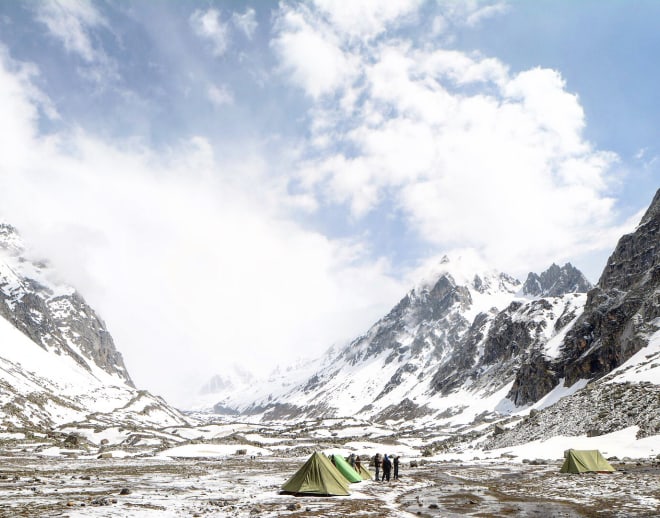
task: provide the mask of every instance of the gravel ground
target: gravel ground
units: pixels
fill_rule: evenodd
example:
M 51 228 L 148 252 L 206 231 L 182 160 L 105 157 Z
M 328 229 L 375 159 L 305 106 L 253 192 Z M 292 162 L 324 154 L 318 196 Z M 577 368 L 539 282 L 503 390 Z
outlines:
M 351 517 L 464 516 L 486 517 L 513 516 L 558 517 L 607 517 L 658 516 L 660 508 L 660 468 L 641 462 L 614 465 L 621 471 L 608 475 L 564 475 L 558 473 L 558 465 L 540 466 L 508 462 L 459 464 L 429 462 L 413 468 L 403 464 L 401 480 L 386 483 L 370 481 L 351 485 L 351 497 L 299 497 L 279 494 L 279 488 L 304 462 L 304 458 L 232 456 L 220 459 L 169 459 L 153 457 L 133 457 L 106 459 L 72 459 L 36 456 L 33 452 L 0 457 L 0 517 L 184 517 L 265 517 L 286 516 Z

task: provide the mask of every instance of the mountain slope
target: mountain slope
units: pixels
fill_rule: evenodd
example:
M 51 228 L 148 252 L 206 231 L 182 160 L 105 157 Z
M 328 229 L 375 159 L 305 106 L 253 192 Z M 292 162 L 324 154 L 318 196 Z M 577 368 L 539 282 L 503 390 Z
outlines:
M 46 350 L 70 356 L 83 368 L 91 370 L 93 364 L 118 376 L 131 386 L 133 385 L 120 353 L 116 349 L 112 339 L 103 322 L 95 312 L 73 288 L 53 280 L 55 273 L 44 261 L 32 261 L 26 257 L 25 248 L 15 228 L 8 224 L 0 222 L 0 315 Z
M 596 379 L 608 373 L 624 363 L 636 353 L 648 345 L 651 334 L 657 329 L 657 319 L 660 315 L 660 189 L 635 231 L 621 238 L 610 258 L 595 288 L 589 291 L 583 312 L 567 334 L 556 357 L 549 359 L 536 354 L 519 373 L 513 391 L 513 399 L 519 404 L 530 403 L 543 396 L 543 391 L 531 397 L 525 393 L 527 387 L 536 386 L 540 383 L 549 388 L 556 385 L 561 378 L 568 387 L 582 379 Z
M 7 429 L 49 429 L 74 423 L 102 426 L 159 427 L 187 423 L 188 419 L 160 398 L 136 389 L 103 321 L 74 289 L 56 279 L 55 273 L 44 261 L 31 261 L 16 230 L 6 223 L 0 223 L 0 424 Z
M 433 275 L 410 291 L 391 312 L 301 382 L 263 394 L 250 405 L 226 395 L 223 404 L 264 419 L 345 416 L 383 421 L 432 422 L 437 426 L 453 426 L 527 412 L 532 408 L 544 411 L 562 398 L 582 398 L 612 370 L 616 383 L 618 368 L 629 369 L 637 354 L 650 354 L 649 343 L 660 322 L 658 247 L 660 190 L 635 232 L 621 239 L 596 287 L 592 287 L 570 263 L 561 268 L 554 264 L 543 274 L 530 274 L 525 286 L 509 276 L 489 270 L 470 257 L 445 259 Z M 647 430 L 654 430 L 653 418 L 650 425 L 639 422 Z M 596 395 L 613 390 L 606 387 Z M 589 294 L 572 291 L 589 289 Z M 630 400 L 646 401 L 646 396 Z
M 305 380 L 287 391 L 275 391 L 247 406 L 236 405 L 245 413 L 263 413 L 264 419 L 352 415 L 376 420 L 440 417 L 453 421 L 470 421 L 478 414 L 491 412 L 495 406 L 503 404 L 520 365 L 573 323 L 584 302 L 584 295 L 572 294 L 544 299 L 521 297 L 521 282 L 505 274 L 490 270 L 473 255 L 466 253 L 451 259 L 445 257 L 432 274 L 414 288 L 382 319 L 363 336 L 356 339 Z M 475 404 L 464 404 L 472 398 Z

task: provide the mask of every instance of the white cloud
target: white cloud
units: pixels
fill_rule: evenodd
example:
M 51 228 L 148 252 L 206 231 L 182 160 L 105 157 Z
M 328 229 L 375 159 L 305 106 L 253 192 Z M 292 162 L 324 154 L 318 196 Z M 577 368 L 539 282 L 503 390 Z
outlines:
M 284 8 L 277 21 L 278 36 L 271 42 L 280 59 L 284 73 L 290 76 L 291 81 L 305 90 L 307 94 L 314 98 L 318 98 L 323 95 L 330 94 L 352 82 L 357 73 L 355 60 L 341 48 L 341 40 L 335 35 L 320 20 L 307 20 L 308 10 L 302 6 L 299 10 Z
M 481 6 L 477 2 L 469 3 L 471 7 L 470 11 L 466 19 L 466 24 L 470 27 L 474 27 L 481 23 L 482 21 L 504 13 L 510 9 L 506 3 L 497 3 L 490 5 Z
M 483 21 L 506 13 L 509 9 L 508 3 L 496 0 L 495 1 L 473 0 L 463 0 L 459 2 L 451 1 L 438 2 L 440 9 L 440 13 L 435 15 L 433 22 L 433 34 L 438 35 L 446 33 L 450 26 L 464 28 L 474 28 L 480 25 Z
M 49 99 L 33 85 L 33 80 L 38 74 L 37 68 L 32 65 L 13 61 L 4 46 L 0 45 L 0 61 L 3 65 L 0 69 L 0 98 L 4 100 L 0 105 L 0 130 L 3 136 L 0 140 L 0 156 L 2 160 L 0 164 L 0 174 L 8 174 L 16 167 L 32 154 L 31 143 L 35 135 L 36 127 L 41 113 L 52 119 L 58 118 L 58 114 Z
M 232 16 L 232 21 L 235 26 L 245 34 L 248 39 L 252 39 L 256 30 L 258 26 L 258 22 L 256 20 L 256 11 L 252 8 L 248 8 L 243 14 L 233 13 Z
M 77 54 L 88 63 L 99 61 L 102 51 L 96 48 L 90 36 L 89 29 L 99 26 L 107 26 L 106 21 L 88 0 L 53 0 L 46 2 L 40 2 L 37 6 L 37 19 L 46 25 L 52 35 L 61 41 L 67 51 Z
M 276 38 L 285 43 L 304 27 L 323 28 L 314 32 L 318 48 L 325 44 L 342 51 L 342 60 L 352 63 L 354 73 L 334 82 L 331 94 L 349 102 L 316 103 L 310 113 L 310 145 L 314 149 L 299 166 L 298 183 L 317 196 L 320 206 L 347 203 L 354 217 L 361 218 L 383 204 L 391 204 L 407 214 L 408 226 L 437 250 L 469 246 L 477 248 L 492 262 L 509 271 L 546 267 L 549 263 L 614 245 L 600 239 L 615 222 L 614 201 L 608 195 L 618 157 L 613 153 L 597 150 L 584 138 L 585 117 L 577 95 L 566 91 L 565 83 L 558 71 L 536 68 L 512 75 L 505 64 L 496 59 L 421 44 L 413 37 L 382 38 L 369 44 L 349 45 L 339 36 L 345 29 L 343 22 L 327 24 L 328 11 L 302 9 L 285 11 L 288 18 L 301 21 L 282 25 Z M 305 58 L 299 66 L 290 65 L 286 52 L 281 52 L 281 61 L 303 75 Z M 480 6 L 476 4 L 461 9 L 464 20 Z M 479 13 L 479 18 L 496 13 L 500 8 Z M 459 17 L 451 10 L 445 14 L 448 19 Z
M 314 4 L 324 16 L 328 17 L 333 29 L 343 36 L 352 39 L 369 40 L 385 32 L 389 26 L 395 23 L 400 23 L 402 19 L 415 15 L 424 0 L 390 0 L 386 2 L 379 0 L 353 0 L 349 2 L 338 0 L 314 0 Z
M 193 30 L 198 36 L 209 41 L 212 46 L 213 54 L 217 56 L 221 56 L 225 54 L 228 49 L 230 41 L 229 27 L 228 23 L 222 21 L 220 11 L 210 8 L 205 11 L 201 10 L 195 10 L 190 17 L 190 23 Z
M 98 41 L 93 38 L 94 31 L 100 28 L 109 29 L 108 22 L 89 0 L 53 0 L 46 2 L 40 2 L 36 4 L 36 19 L 46 25 L 51 35 L 61 42 L 67 52 L 74 54 L 81 58 L 84 63 L 77 69 L 81 76 L 97 84 L 102 84 L 119 79 L 116 62 L 108 56 Z
M 230 105 L 234 103 L 234 98 L 233 94 L 227 85 L 222 85 L 218 86 L 214 85 L 210 85 L 207 90 L 207 94 L 210 101 L 215 105 L 219 107 L 226 105 Z
M 390 278 L 388 261 L 367 259 L 367 250 L 357 241 L 333 240 L 303 227 L 289 218 L 288 206 L 302 203 L 300 198 L 291 200 L 268 168 L 274 162 L 248 146 L 236 161 L 216 156 L 208 140 L 200 136 L 185 141 L 169 151 L 155 151 L 131 142 L 107 143 L 80 130 L 44 137 L 37 130 L 38 107 L 29 80 L 6 55 L 0 56 L 0 96 L 11 102 L 0 103 L 0 120 L 6 137 L 0 141 L 0 206 L 6 219 L 16 225 L 104 317 L 136 383 L 183 405 L 191 378 L 202 384 L 228 362 L 237 362 L 262 372 L 300 356 L 315 356 L 335 341 L 348 340 L 383 314 L 405 290 Z

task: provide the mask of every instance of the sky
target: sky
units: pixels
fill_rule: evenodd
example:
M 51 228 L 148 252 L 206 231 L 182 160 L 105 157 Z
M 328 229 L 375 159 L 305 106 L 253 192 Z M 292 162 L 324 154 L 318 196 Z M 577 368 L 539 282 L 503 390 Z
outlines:
M 53 0 L 0 2 L 0 216 L 17 227 L 35 253 L 48 259 L 104 318 L 136 384 L 185 407 L 208 378 L 238 366 L 260 375 L 361 335 L 400 299 L 424 270 L 452 251 L 472 249 L 494 267 L 524 280 L 527 273 L 570 261 L 595 283 L 618 238 L 636 225 L 659 185 L 660 74 L 656 65 L 660 36 L 653 23 L 660 15 L 660 3 L 652 1 L 512 1 L 375 0 L 290 2 L 188 1 L 173 2 Z

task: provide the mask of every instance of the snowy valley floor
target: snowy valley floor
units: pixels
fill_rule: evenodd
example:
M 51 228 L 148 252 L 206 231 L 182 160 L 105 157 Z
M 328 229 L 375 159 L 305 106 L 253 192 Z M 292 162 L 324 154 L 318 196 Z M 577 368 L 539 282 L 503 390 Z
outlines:
M 129 457 L 104 459 L 47 457 L 28 452 L 5 452 L 0 459 L 0 517 L 51 517 L 191 517 L 198 516 L 249 517 L 302 516 L 335 517 L 475 516 L 480 517 L 508 516 L 563 517 L 657 516 L 660 509 L 660 467 L 653 461 L 629 461 L 613 465 L 621 471 L 608 475 L 564 475 L 558 473 L 558 461 L 543 465 L 517 463 L 510 460 L 461 462 L 429 461 L 411 468 L 408 461 L 402 465 L 401 480 L 383 483 L 368 481 L 351 485 L 351 497 L 299 497 L 278 494 L 279 487 L 301 466 L 306 457 L 232 455 L 215 458 Z

